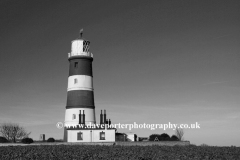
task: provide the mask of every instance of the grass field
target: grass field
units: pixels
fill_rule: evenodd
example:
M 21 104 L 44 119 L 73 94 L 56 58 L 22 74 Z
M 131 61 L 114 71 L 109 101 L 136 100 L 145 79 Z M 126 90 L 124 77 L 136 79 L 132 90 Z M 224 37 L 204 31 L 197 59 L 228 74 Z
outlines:
M 55 160 L 66 159 L 89 159 L 93 160 L 102 159 L 139 159 L 143 160 L 158 159 L 204 159 L 215 159 L 217 160 L 222 159 L 229 160 L 233 159 L 240 160 L 240 147 L 221 147 L 199 146 L 169 146 L 125 146 L 113 145 L 109 146 L 103 145 L 33 145 L 29 146 L 0 146 L 0 160 L 9 159 L 51 159 Z

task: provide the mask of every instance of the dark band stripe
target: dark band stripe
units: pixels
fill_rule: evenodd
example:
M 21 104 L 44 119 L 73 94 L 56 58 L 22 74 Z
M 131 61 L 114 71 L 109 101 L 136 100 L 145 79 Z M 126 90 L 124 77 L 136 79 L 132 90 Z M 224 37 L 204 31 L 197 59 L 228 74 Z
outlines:
M 95 108 L 94 105 L 94 96 L 93 91 L 85 90 L 71 90 L 73 91 L 68 91 L 67 96 L 67 107 L 65 108 L 78 108 L 77 106 L 81 106 L 80 108 Z
M 69 58 L 69 64 L 70 62 L 69 71 L 69 76 L 76 75 L 86 75 L 91 76 L 93 75 L 92 70 L 92 64 L 93 58 L 84 56 L 77 56 Z
M 78 108 L 82 108 L 95 109 L 95 106 L 90 106 L 82 105 L 78 105 L 76 106 L 66 106 L 66 109 Z

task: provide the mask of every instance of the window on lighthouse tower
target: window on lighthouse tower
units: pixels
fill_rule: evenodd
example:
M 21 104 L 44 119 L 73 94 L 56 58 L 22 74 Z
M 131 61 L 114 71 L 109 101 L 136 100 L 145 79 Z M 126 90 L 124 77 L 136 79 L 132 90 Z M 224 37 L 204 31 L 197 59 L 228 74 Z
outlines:
M 76 115 L 74 113 L 72 116 L 73 121 L 75 118 L 76 120 Z
M 74 84 L 78 83 L 77 79 L 74 79 Z
M 75 62 L 74 65 L 75 68 L 78 68 L 78 62 Z

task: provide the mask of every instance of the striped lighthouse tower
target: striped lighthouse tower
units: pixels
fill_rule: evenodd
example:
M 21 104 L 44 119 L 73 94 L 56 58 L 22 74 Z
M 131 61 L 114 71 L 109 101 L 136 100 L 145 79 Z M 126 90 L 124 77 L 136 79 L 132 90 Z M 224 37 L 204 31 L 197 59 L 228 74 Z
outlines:
M 90 42 L 82 38 L 82 29 L 80 32 L 80 38 L 72 41 L 71 48 L 71 53 L 68 53 L 69 69 L 68 83 L 67 94 L 67 101 L 65 115 L 65 125 L 90 124 L 96 124 L 95 113 L 94 99 L 93 84 L 93 77 L 92 68 L 93 54 L 89 52 Z M 64 140 L 67 141 L 67 132 L 65 127 L 64 134 Z

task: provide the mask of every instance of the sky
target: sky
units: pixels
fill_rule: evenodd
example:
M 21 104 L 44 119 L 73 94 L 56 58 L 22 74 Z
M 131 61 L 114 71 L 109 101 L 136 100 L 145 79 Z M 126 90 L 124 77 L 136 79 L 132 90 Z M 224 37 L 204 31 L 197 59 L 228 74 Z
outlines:
M 30 137 L 38 141 L 40 134 L 45 134 L 46 138 L 53 137 L 57 139 L 63 139 L 63 130 L 56 127 L 56 122 L 64 122 L 65 111 L 67 96 L 68 60 L 67 55 L 71 50 L 71 41 L 78 37 L 80 28 L 84 28 L 83 37 L 91 42 L 90 49 L 94 56 L 93 69 L 94 93 L 97 123 L 99 123 L 100 109 L 107 109 L 107 118 L 110 118 L 113 124 L 119 123 L 128 124 L 136 123 L 157 124 L 171 123 L 182 124 L 200 124 L 200 129 L 184 129 L 184 139 L 195 145 L 205 144 L 217 146 L 240 146 L 240 16 L 240 2 L 236 0 L 148 0 L 112 0 L 92 1 L 74 0 L 70 1 L 58 0 L 31 0 L 0 0 L 0 123 L 13 122 L 25 127 L 27 131 L 31 132 Z M 118 132 L 132 132 L 141 137 L 147 137 L 152 134 L 159 134 L 166 133 L 171 136 L 176 132 L 172 129 L 151 129 L 118 129 Z

